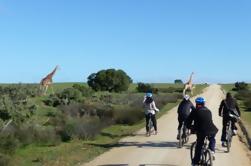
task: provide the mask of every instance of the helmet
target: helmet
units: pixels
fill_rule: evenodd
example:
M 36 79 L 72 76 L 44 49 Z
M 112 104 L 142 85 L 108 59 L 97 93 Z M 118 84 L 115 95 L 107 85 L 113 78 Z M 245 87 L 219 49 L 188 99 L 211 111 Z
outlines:
M 146 97 L 152 97 L 153 96 L 151 92 L 147 92 L 146 95 Z
M 195 104 L 205 104 L 205 99 L 203 97 L 200 97 L 196 98 L 195 102 L 197 103 Z
M 184 99 L 187 100 L 189 100 L 190 96 L 188 95 L 184 95 Z

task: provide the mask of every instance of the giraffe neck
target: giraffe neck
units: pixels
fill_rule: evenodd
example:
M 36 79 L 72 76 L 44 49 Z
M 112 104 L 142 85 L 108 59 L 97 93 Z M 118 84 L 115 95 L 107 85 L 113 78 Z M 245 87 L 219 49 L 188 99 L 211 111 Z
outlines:
M 56 72 L 58 67 L 54 67 L 56 68 L 49 74 L 48 74 L 47 78 L 49 79 L 53 79 L 52 78 Z
M 193 72 L 190 76 L 188 83 L 191 84 L 192 82 L 192 80 Z

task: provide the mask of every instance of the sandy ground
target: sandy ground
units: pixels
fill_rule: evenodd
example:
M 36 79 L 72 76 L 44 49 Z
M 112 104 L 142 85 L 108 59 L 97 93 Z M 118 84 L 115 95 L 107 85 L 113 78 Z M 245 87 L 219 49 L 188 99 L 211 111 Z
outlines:
M 158 119 L 158 134 L 150 137 L 145 137 L 145 129 L 141 129 L 141 130 L 137 132 L 136 136 L 131 137 L 127 137 L 121 140 L 118 146 L 99 156 L 92 161 L 88 163 L 84 164 L 84 166 L 103 166 L 107 165 L 118 166 L 128 165 L 137 166 L 155 166 L 159 165 L 166 166 L 186 166 L 191 165 L 190 152 L 190 148 L 191 144 L 195 139 L 195 135 L 191 136 L 188 144 L 181 149 L 177 149 L 177 142 L 176 138 L 178 121 L 177 123 L 177 112 L 176 114 L 177 106 L 171 110 L 165 115 Z M 222 124 L 222 119 L 218 115 L 218 108 L 221 101 L 224 97 L 224 95 L 219 85 L 210 85 L 204 92 L 201 96 L 206 99 L 206 106 L 212 111 L 214 123 L 215 123 L 219 130 L 216 140 L 217 140 L 216 151 L 215 155 L 216 159 L 213 163 L 214 166 L 251 166 L 250 153 L 244 144 L 239 140 L 238 136 L 234 137 L 233 142 L 230 153 L 226 153 L 226 148 L 222 148 L 220 140 Z M 192 100 L 194 101 L 194 97 Z

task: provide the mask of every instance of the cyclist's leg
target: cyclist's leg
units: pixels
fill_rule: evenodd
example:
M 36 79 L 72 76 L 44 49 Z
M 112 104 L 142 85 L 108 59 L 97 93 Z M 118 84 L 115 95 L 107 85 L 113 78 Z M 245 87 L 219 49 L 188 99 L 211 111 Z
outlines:
M 209 142 L 209 149 L 213 152 L 215 152 L 216 139 L 215 138 L 216 134 L 212 135 L 211 134 L 208 138 Z
M 178 123 L 179 121 L 178 130 L 180 130 L 181 129 L 183 121 L 183 119 L 179 114 L 178 117 Z
M 183 129 L 183 137 L 182 135 L 183 138 L 186 137 L 187 129 L 185 125 L 185 120 L 187 119 L 183 119 L 184 126 Z
M 228 120 L 228 118 L 224 117 L 223 116 L 223 121 L 222 126 L 223 124 L 222 132 L 221 141 L 224 142 L 226 141 L 226 128 Z
M 152 114 L 151 119 L 153 123 L 154 129 L 156 132 L 157 130 L 157 123 L 155 115 Z
M 196 143 L 197 141 L 195 151 L 195 155 L 192 162 L 194 164 L 198 164 L 200 160 L 202 147 L 204 143 L 205 136 L 200 134 L 197 134 L 197 138 Z
M 149 130 L 149 125 L 148 125 L 150 117 L 150 114 L 145 114 L 146 124 L 146 131 L 148 134 Z

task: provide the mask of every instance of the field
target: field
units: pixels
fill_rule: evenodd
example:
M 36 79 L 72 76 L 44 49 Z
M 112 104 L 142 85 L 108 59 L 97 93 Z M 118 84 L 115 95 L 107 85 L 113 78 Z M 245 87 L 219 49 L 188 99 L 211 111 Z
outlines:
M 133 133 L 144 126 L 144 121 L 143 110 L 141 106 L 144 93 L 140 93 L 136 92 L 136 84 L 132 84 L 127 92 L 118 93 L 102 92 L 92 92 L 89 96 L 72 94 L 73 90 L 72 87 L 75 83 L 57 83 L 52 87 L 57 94 L 65 94 L 73 97 L 67 105 L 63 105 L 53 106 L 54 103 L 65 101 L 54 94 L 53 95 L 51 89 L 48 93 L 52 94 L 44 97 L 39 96 L 31 97 L 28 103 L 36 106 L 36 111 L 23 122 L 20 122 L 20 131 L 18 132 L 22 141 L 18 142 L 10 153 L 5 153 L 3 162 L 7 162 L 11 165 L 23 165 L 27 166 L 32 165 L 74 165 L 88 161 L 112 147 L 124 136 L 133 135 Z M 183 85 L 165 84 L 152 84 L 155 88 L 159 88 L 160 92 L 155 96 L 157 106 L 161 108 L 161 112 L 157 115 L 159 117 L 164 114 L 178 103 L 182 97 L 181 92 Z M 196 85 L 195 94 L 199 93 L 208 85 Z M 84 92 L 89 93 L 86 84 L 77 83 L 77 84 L 85 87 Z M 60 139 L 57 131 L 63 132 Z M 70 88 L 70 91 L 63 91 Z M 15 142 L 17 138 L 12 138 Z M 80 116 L 81 112 L 85 115 Z M 13 159 L 9 160 L 10 156 Z M 13 147 L 7 147 L 11 149 Z

